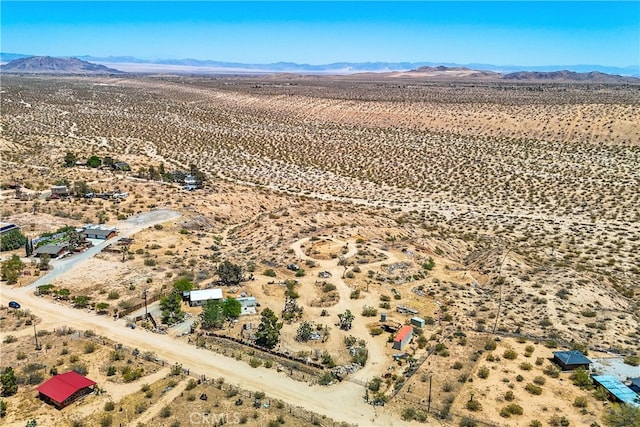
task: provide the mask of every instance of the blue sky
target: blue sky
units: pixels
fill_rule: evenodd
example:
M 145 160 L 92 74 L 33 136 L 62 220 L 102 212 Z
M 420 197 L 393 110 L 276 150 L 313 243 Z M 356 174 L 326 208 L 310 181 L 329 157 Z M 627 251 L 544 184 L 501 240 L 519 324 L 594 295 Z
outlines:
M 273 2 L 209 2 L 131 1 L 102 2 L 98 1 L 46 2 L 1 0 L 1 50 L 5 52 L 60 56 L 88 55 L 99 56 L 134 56 L 147 59 L 188 58 L 254 63 L 285 61 L 315 64 L 349 61 L 490 63 L 500 65 L 561 65 L 594 64 L 612 66 L 638 66 L 640 62 L 640 1 L 612 2 L 515 2 L 501 1 L 385 2 L 381 1 Z

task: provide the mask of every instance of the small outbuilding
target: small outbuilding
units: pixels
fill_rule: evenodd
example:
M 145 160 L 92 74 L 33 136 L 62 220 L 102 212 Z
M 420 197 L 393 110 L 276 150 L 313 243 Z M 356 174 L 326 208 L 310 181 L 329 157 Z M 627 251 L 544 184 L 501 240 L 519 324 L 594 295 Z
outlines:
M 393 344 L 393 349 L 402 350 L 409 342 L 413 336 L 413 327 L 410 325 L 404 325 L 398 332 L 394 339 Z
M 416 316 L 411 318 L 411 324 L 414 326 L 422 328 L 425 326 L 425 320 L 422 318 Z
M 96 382 L 74 371 L 70 371 L 65 373 L 53 376 L 38 387 L 39 397 L 44 401 L 53 405 L 58 409 L 61 409 L 83 396 L 92 393 Z
M 563 369 L 561 370 L 572 370 L 576 369 L 580 367 L 584 368 L 585 370 L 589 370 L 589 365 L 591 364 L 591 360 L 586 357 L 582 352 L 575 350 L 568 351 L 559 351 L 553 352 L 553 361 Z
M 51 186 L 50 190 L 51 192 L 51 196 L 55 196 L 59 197 L 68 196 L 70 193 L 69 188 L 65 185 L 53 185 L 55 186 Z
M 255 297 L 251 296 L 247 297 L 239 297 L 235 299 L 241 304 L 241 310 L 242 308 L 241 314 L 255 314 L 256 312 L 257 302 Z
M 188 302 L 190 307 L 205 305 L 206 301 L 213 300 L 223 300 L 223 294 L 222 289 L 218 288 L 213 288 L 211 289 L 197 290 L 193 290 L 189 292 Z

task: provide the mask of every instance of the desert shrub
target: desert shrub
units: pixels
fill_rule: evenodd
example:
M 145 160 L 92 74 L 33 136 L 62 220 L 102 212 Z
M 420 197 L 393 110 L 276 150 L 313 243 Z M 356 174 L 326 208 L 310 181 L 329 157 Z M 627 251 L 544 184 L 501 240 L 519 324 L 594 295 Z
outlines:
M 471 418 L 467 417 L 463 417 L 460 422 L 459 425 L 461 427 L 476 427 L 478 426 L 478 422 L 475 420 Z
M 609 395 L 608 391 L 604 388 L 600 386 L 598 386 L 594 392 L 594 397 L 598 400 L 603 402 L 608 400 L 609 396 Z
M 592 381 L 590 377 L 589 372 L 581 367 L 575 370 L 574 370 L 570 377 L 573 382 L 573 384 L 581 388 L 588 388 L 592 386 Z
M 517 354 L 514 350 L 510 349 L 508 349 L 504 351 L 503 356 L 506 359 L 510 360 L 514 360 L 517 358 Z
M 565 416 L 561 416 L 556 414 L 551 417 L 548 422 L 550 426 L 555 427 L 561 427 L 559 426 L 565 427 L 570 425 L 569 421 Z
M 252 368 L 256 368 L 262 365 L 262 361 L 260 359 L 253 357 L 252 356 L 249 363 Z
M 544 385 L 546 382 L 546 381 L 545 377 L 541 376 L 537 376 L 533 378 L 533 383 L 540 386 Z
M 164 406 L 160 412 L 160 416 L 163 418 L 168 418 L 170 415 L 171 417 L 171 410 L 169 406 Z
M 185 390 L 189 391 L 194 389 L 197 385 L 197 381 L 196 380 L 192 378 L 193 379 L 189 379 L 185 388 Z
M 639 357 L 635 355 L 629 355 L 625 357 L 624 356 L 623 362 L 628 365 L 633 366 L 639 366 L 640 364 L 640 357 Z
M 513 391 L 509 390 L 504 394 L 504 398 L 505 400 L 510 402 L 514 400 L 515 399 L 515 395 L 514 395 Z
M 401 418 L 406 421 L 410 421 L 414 419 L 416 410 L 412 407 L 411 406 L 404 408 L 403 412 L 402 410 Z
M 472 399 L 468 401 L 467 400 L 466 406 L 465 404 L 466 409 L 471 410 L 469 411 L 477 412 L 482 410 L 482 406 L 480 402 L 478 400 L 474 400 Z
M 573 405 L 576 407 L 581 408 L 585 408 L 588 406 L 588 402 L 586 397 L 584 396 L 579 396 L 575 398 L 574 401 Z
M 132 382 L 142 377 L 143 372 L 143 368 L 139 368 L 133 369 L 128 366 L 123 367 L 121 370 L 122 377 L 124 382 Z
M 318 381 L 320 385 L 328 385 L 332 383 L 334 379 L 330 372 L 325 372 L 319 379 Z
M 543 373 L 553 378 L 558 378 L 560 375 L 560 369 L 554 365 L 550 364 L 543 369 Z
M 382 383 L 382 379 L 379 377 L 374 377 L 368 384 L 368 389 L 374 392 L 378 392 Z
M 266 269 L 265 271 L 264 269 L 263 275 L 269 277 L 276 277 L 276 272 L 272 269 Z
M 636 427 L 640 424 L 638 420 L 640 420 L 640 408 L 632 405 L 613 403 L 615 404 L 608 405 L 604 411 L 603 418 L 607 426 L 614 427 Z
M 112 426 L 113 420 L 111 414 L 103 414 L 100 420 L 100 426 L 103 427 L 108 427 Z
M 326 282 L 324 282 L 322 286 L 322 291 L 326 293 L 329 292 L 336 290 L 336 286 L 332 283 Z
M 113 411 L 115 407 L 115 403 L 112 401 L 107 401 L 104 406 L 104 410 L 107 411 Z
M 373 317 L 377 315 L 377 309 L 373 308 L 375 307 L 368 306 L 364 306 L 362 312 L 362 316 L 365 317 Z
M 239 392 L 238 388 L 232 386 L 226 390 L 225 395 L 227 398 L 231 398 L 236 396 Z
M 542 393 L 542 388 L 533 384 L 534 383 L 529 383 L 525 386 L 525 390 L 531 394 L 536 395 L 541 395 Z
M 453 363 L 452 368 L 458 370 L 459 370 L 463 368 L 463 366 L 462 362 L 458 361 L 457 361 Z
M 491 339 L 489 339 L 485 342 L 484 348 L 488 351 L 492 351 L 496 349 L 497 347 L 497 345 L 495 341 Z
M 529 371 L 533 368 L 532 364 L 528 362 L 522 362 L 519 366 L 521 370 Z
M 490 371 L 488 367 L 484 366 L 482 366 L 478 371 L 477 376 L 483 379 L 484 379 L 488 378 Z
M 502 417 L 508 418 L 512 415 L 522 415 L 523 413 L 523 409 L 520 405 L 513 403 L 511 403 L 501 409 L 500 414 Z

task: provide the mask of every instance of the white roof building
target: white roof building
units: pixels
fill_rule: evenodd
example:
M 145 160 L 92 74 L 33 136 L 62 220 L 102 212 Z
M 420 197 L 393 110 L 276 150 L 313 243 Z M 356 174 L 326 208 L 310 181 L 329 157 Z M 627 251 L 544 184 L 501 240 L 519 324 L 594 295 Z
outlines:
M 195 290 L 190 291 L 189 296 L 189 306 L 196 306 L 203 305 L 206 301 L 211 300 L 223 300 L 223 294 L 222 289 L 218 288 L 211 288 L 213 289 Z

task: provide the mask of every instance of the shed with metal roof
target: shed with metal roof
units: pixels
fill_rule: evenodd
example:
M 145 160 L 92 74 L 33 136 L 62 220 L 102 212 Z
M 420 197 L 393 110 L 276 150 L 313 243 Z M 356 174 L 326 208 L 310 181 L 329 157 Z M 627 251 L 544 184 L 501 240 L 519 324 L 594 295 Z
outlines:
M 640 396 L 629 387 L 623 383 L 613 375 L 596 375 L 591 377 L 596 384 L 602 386 L 609 394 L 615 400 L 623 403 L 640 407 Z
M 410 325 L 404 325 L 398 332 L 394 339 L 393 345 L 393 349 L 402 350 L 411 339 L 413 336 L 413 327 Z

